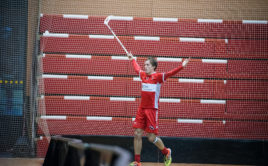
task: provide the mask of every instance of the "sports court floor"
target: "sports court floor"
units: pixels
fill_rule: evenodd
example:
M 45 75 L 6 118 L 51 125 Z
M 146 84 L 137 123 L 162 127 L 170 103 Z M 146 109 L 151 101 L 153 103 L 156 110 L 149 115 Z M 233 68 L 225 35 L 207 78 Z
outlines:
M 34 159 L 28 158 L 0 158 L 0 166 L 42 166 L 43 160 L 45 159 L 41 158 L 32 158 Z M 238 165 L 232 165 L 214 164 L 191 164 L 179 163 L 174 163 L 170 165 L 173 166 L 240 166 Z M 161 166 L 164 164 L 160 163 L 142 163 L 142 166 Z

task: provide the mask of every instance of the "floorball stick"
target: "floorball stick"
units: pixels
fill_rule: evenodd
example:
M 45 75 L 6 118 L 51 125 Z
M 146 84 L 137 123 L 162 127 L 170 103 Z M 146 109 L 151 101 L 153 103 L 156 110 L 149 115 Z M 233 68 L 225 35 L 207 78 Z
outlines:
M 116 19 L 117 16 L 111 16 L 113 15 L 106 17 L 105 21 L 104 22 L 104 23 L 108 28 L 116 39 L 121 46 L 124 50 L 126 53 L 126 54 L 130 54 L 129 53 L 118 37 L 116 35 L 109 25 L 109 21 L 115 19 Z

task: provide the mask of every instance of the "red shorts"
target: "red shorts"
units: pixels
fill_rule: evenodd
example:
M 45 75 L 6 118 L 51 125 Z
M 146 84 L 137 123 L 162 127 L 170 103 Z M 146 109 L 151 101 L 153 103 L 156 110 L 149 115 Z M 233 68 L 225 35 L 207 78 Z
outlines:
M 148 133 L 153 133 L 157 135 L 158 133 L 158 109 L 151 109 L 143 108 L 139 108 L 136 114 L 136 117 L 133 123 L 133 127 L 142 129 Z

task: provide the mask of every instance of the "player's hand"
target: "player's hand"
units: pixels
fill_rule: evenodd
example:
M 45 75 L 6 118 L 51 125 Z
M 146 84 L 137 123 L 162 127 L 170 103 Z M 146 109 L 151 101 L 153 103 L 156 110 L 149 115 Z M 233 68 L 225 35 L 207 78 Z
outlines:
M 182 63 L 182 66 L 185 67 L 187 65 L 191 58 L 189 58 L 185 59 Z
M 134 58 L 131 52 L 127 54 L 127 55 L 130 61 L 131 60 Z

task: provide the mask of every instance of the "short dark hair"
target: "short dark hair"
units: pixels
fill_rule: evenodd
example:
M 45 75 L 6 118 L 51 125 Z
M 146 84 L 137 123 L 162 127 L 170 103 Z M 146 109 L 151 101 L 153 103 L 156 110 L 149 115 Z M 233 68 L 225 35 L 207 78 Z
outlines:
M 148 57 L 147 60 L 149 60 L 150 63 L 154 68 L 155 71 L 157 68 L 158 64 L 156 59 L 152 57 Z

